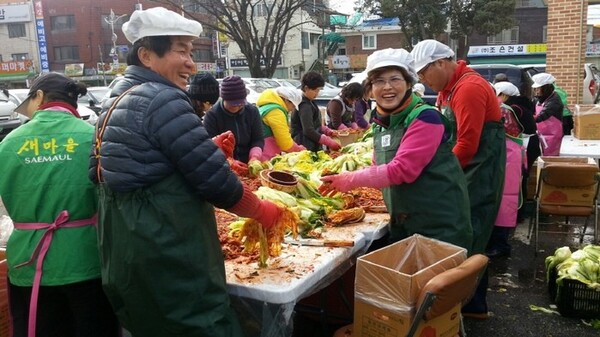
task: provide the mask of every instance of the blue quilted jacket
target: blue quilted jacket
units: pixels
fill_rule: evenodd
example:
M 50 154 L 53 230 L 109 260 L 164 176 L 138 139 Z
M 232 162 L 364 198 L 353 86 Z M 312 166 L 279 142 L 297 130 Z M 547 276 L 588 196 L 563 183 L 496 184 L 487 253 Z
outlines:
M 111 98 L 104 103 L 98 125 L 103 125 L 106 113 L 116 98 L 130 88 L 137 85 L 134 89 L 126 94 L 117 104 L 109 119 L 101 141 L 100 154 L 101 175 L 103 180 L 111 190 L 118 192 L 128 192 L 154 184 L 176 173 L 180 173 L 189 183 L 190 189 L 201 198 L 220 208 L 230 208 L 240 200 L 243 192 L 242 184 L 231 171 L 224 155 L 212 141 L 194 111 L 186 92 L 153 71 L 139 66 L 128 66 L 123 79 L 119 81 L 111 91 Z M 98 163 L 92 148 L 89 175 L 93 182 L 98 182 L 96 171 Z

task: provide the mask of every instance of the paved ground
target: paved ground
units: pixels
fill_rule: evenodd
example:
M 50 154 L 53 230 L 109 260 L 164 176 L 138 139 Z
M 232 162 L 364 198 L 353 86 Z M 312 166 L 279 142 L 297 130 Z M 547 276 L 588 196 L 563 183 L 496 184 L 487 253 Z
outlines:
M 489 266 L 490 284 L 488 295 L 488 301 L 492 317 L 485 321 L 465 320 L 465 327 L 468 336 L 483 337 L 522 337 L 526 336 L 545 337 L 600 337 L 600 330 L 595 330 L 587 326 L 580 320 L 530 310 L 529 305 L 531 304 L 547 308 L 552 308 L 545 279 L 544 259 L 557 248 L 566 245 L 573 247 L 579 247 L 579 240 L 572 235 L 562 235 L 550 234 L 540 235 L 540 253 L 535 257 L 533 246 L 527 238 L 528 221 L 518 226 L 511 241 L 513 248 L 511 257 L 498 258 L 491 261 Z M 294 328 L 294 337 L 306 336 L 317 337 L 333 336 L 336 329 L 348 323 L 350 315 L 344 305 L 338 298 L 336 293 L 319 298 L 332 305 L 342 318 L 334 320 L 326 318 L 324 323 L 319 319 L 326 316 L 315 314 L 309 315 L 299 310 L 295 313 Z M 0 201 L 0 215 L 7 213 Z M 591 242 L 592 236 L 585 236 L 584 244 Z
M 535 257 L 533 246 L 527 238 L 528 221 L 519 225 L 511 241 L 513 248 L 511 257 L 505 257 L 492 260 L 489 266 L 490 284 L 488 292 L 488 302 L 492 317 L 484 321 L 464 319 L 467 336 L 482 337 L 521 337 L 525 336 L 546 337 L 600 337 L 600 330 L 595 330 L 585 325 L 580 319 L 566 318 L 559 315 L 533 311 L 529 308 L 530 304 L 552 309 L 545 278 L 544 261 L 545 257 L 553 253 L 556 248 L 568 245 L 572 247 L 579 247 L 579 240 L 572 235 L 540 234 L 540 246 L 541 252 Z M 318 337 L 332 336 L 336 329 L 344 324 L 339 322 L 323 325 L 314 320 L 314 316 L 309 319 L 304 314 L 297 314 L 295 324 L 295 336 L 307 336 Z M 593 238 L 586 235 L 584 244 L 591 242 Z

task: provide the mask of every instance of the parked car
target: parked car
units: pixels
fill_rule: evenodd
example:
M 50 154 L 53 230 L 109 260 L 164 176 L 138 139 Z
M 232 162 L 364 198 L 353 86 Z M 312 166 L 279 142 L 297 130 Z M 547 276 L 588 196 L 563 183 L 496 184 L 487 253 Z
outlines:
M 90 124 L 95 125 L 98 119 L 98 115 L 92 110 L 84 105 L 78 104 L 77 110 L 83 120 L 84 120 Z M 20 103 L 26 99 L 29 93 L 29 89 L 9 89 L 9 98 L 12 102 L 18 106 Z M 29 119 L 25 116 L 19 114 L 19 117 L 22 123 L 26 123 Z
M 599 103 L 600 99 L 600 71 L 596 65 L 592 63 L 586 63 L 584 66 L 583 93 L 582 98 L 582 104 L 595 104 Z
M 108 95 L 111 89 L 107 86 L 93 86 L 87 88 L 87 94 L 82 96 L 77 100 L 78 106 L 82 105 L 87 107 L 99 114 L 101 107 L 101 103 L 105 95 Z
M 495 77 L 499 73 L 504 73 L 510 82 L 514 84 L 519 90 L 521 94 L 530 98 L 531 98 L 533 92 L 531 86 L 533 82 L 530 74 L 527 69 L 516 65 L 508 64 L 476 64 L 469 66 L 482 75 L 487 80 L 492 83 Z
M 0 92 L 0 140 L 4 138 L 7 134 L 21 125 L 22 123 L 18 113 L 15 110 L 17 106 L 14 102 L 10 100 L 10 96 L 8 91 L 5 89 Z

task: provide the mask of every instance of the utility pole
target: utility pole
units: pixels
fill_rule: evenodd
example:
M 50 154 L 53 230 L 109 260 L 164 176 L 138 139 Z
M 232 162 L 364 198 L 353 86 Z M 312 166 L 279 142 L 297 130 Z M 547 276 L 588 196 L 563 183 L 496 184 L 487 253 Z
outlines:
M 110 26 L 112 34 L 111 39 L 112 43 L 112 47 L 110 53 L 111 58 L 112 56 L 113 70 L 118 68 L 119 61 L 118 58 L 117 48 L 116 46 L 117 36 L 114 30 L 114 26 L 117 21 L 122 18 L 126 16 L 125 14 L 118 16 L 117 17 L 111 7 L 109 16 L 105 18 L 105 20 Z

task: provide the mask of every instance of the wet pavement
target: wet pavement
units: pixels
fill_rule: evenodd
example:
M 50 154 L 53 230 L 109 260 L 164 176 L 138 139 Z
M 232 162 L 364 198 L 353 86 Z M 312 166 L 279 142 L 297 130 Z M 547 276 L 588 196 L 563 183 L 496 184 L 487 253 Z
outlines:
M 530 310 L 530 304 L 556 311 L 556 307 L 552 307 L 547 287 L 544 261 L 547 256 L 553 254 L 555 249 L 564 246 L 570 246 L 572 251 L 593 241 L 593 235 L 586 235 L 582 244 L 579 243 L 578 230 L 572 227 L 553 226 L 555 230 L 565 230 L 564 234 L 540 234 L 539 253 L 535 255 L 533 241 L 527 238 L 529 219 L 525 219 L 515 230 L 510 240 L 512 252 L 510 257 L 501 257 L 490 260 L 489 273 L 488 303 L 490 315 L 489 319 L 481 321 L 464 318 L 466 335 L 470 337 L 521 337 L 525 336 L 546 337 L 600 337 L 600 331 L 585 325 L 581 319 L 563 317 L 558 314 Z M 338 322 L 324 325 L 300 313 L 295 316 L 294 336 L 307 336 L 318 337 L 333 336 L 335 330 L 345 324 Z M 593 234 L 593 221 L 589 222 L 587 233 Z M 584 224 L 582 218 L 573 218 L 572 223 Z M 549 219 L 553 221 L 562 222 L 564 218 Z

